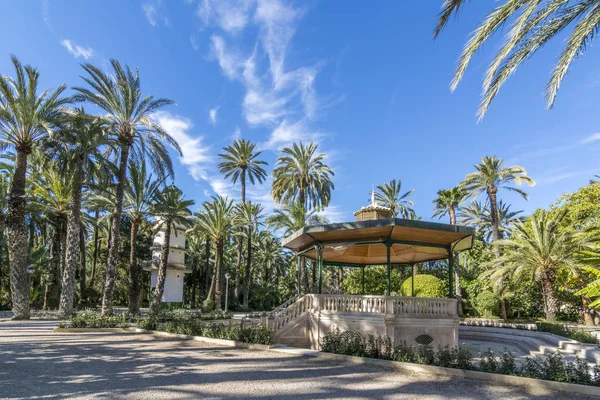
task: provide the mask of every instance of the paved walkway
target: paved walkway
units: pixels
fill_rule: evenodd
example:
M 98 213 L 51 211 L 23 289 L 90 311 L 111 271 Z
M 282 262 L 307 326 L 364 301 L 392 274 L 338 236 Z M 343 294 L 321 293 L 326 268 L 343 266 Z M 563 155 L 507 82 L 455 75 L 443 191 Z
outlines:
M 422 374 L 390 373 L 372 366 L 347 364 L 341 362 L 279 353 L 241 350 L 188 341 L 155 338 L 149 335 L 125 333 L 107 334 L 57 334 L 50 332 L 57 322 L 37 321 L 20 322 L 0 321 L 0 398 L 138 398 L 142 399 L 209 398 L 323 399 L 327 398 L 362 399 L 529 399 L 564 398 L 564 394 L 507 387 L 464 379 Z M 569 394 L 570 398 L 583 399 Z

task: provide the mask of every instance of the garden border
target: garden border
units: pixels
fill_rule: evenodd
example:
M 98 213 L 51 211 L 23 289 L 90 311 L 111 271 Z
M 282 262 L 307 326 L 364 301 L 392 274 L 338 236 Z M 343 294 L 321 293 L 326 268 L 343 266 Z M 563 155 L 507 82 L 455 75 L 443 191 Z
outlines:
M 370 358 L 327 353 L 315 350 L 275 345 L 250 344 L 236 341 L 197 336 L 178 334 L 160 331 L 153 331 L 136 328 L 55 328 L 53 332 L 60 333 L 107 333 L 114 332 L 141 334 L 148 334 L 161 337 L 170 337 L 216 344 L 225 346 L 245 349 L 276 352 L 301 356 L 307 356 L 348 362 L 354 364 L 372 365 L 395 371 L 462 377 L 481 381 L 485 381 L 550 390 L 557 390 L 567 392 L 600 397 L 600 388 L 594 386 L 582 385 L 507 375 L 418 364 Z

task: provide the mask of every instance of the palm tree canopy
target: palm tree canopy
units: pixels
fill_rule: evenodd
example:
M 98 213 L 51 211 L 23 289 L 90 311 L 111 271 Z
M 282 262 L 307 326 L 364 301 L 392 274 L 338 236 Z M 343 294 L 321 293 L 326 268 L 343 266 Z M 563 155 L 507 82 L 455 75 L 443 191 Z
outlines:
M 16 79 L 6 76 L 0 76 L 0 148 L 4 149 L 8 146 L 13 146 L 18 150 L 30 154 L 33 146 L 37 141 L 53 131 L 55 126 L 61 119 L 68 103 L 72 100 L 62 95 L 67 85 L 61 85 L 55 90 L 48 89 L 38 94 L 39 74 L 38 70 L 28 65 L 23 66 L 14 54 L 11 58 L 16 74 Z
M 155 191 L 152 205 L 150 209 L 149 213 L 157 218 L 154 224 L 155 231 L 161 228 L 167 223 L 171 223 L 174 228 L 174 232 L 177 232 L 177 227 L 188 227 L 191 223 L 192 212 L 188 209 L 194 205 L 194 201 L 185 199 L 181 190 L 173 185 L 165 187 L 162 191 Z
M 144 220 L 149 213 L 152 202 L 156 200 L 161 187 L 164 181 L 159 179 L 153 179 L 152 174 L 148 174 L 145 161 L 136 162 L 135 160 L 131 160 L 128 167 L 129 171 L 129 177 L 124 196 L 124 208 L 125 212 L 130 218 L 140 221 Z
M 255 152 L 254 151 L 256 145 L 244 139 L 235 140 L 233 144 L 224 148 L 225 152 L 218 155 L 224 160 L 218 166 L 221 173 L 225 174 L 225 178 L 231 178 L 234 184 L 240 179 L 243 173 L 247 177 L 253 185 L 257 181 L 261 184 L 266 178 L 267 174 L 262 165 L 268 165 L 268 163 L 257 159 L 262 153 L 261 151 Z
M 329 221 L 324 217 L 318 214 L 318 210 L 311 210 L 307 211 L 305 207 L 297 201 L 285 204 L 281 209 L 276 209 L 272 215 L 267 218 L 267 222 L 269 226 L 277 230 L 282 229 L 283 231 L 282 235 L 285 237 L 290 235 L 306 226 L 323 224 L 327 224 Z
M 412 201 L 407 199 L 415 190 L 413 189 L 401 194 L 401 186 L 402 184 L 400 180 L 392 179 L 391 181 L 377 186 L 377 190 L 375 194 L 375 200 L 380 204 L 391 209 L 394 217 L 399 214 L 404 218 L 415 218 L 416 214 L 413 208 L 414 204 Z
M 203 203 L 203 210 L 197 214 L 196 225 L 189 232 L 201 233 L 209 237 L 212 241 L 216 242 L 225 240 L 229 235 L 234 225 L 234 209 L 233 200 L 220 196 L 212 196 L 212 201 Z
M 510 239 L 504 239 L 496 242 L 503 250 L 502 256 L 486 263 L 484 266 L 489 268 L 488 276 L 493 280 L 503 276 L 513 275 L 513 279 L 521 279 L 532 278 L 539 283 L 545 274 L 550 273 L 554 274 L 561 269 L 568 269 L 576 275 L 581 271 L 582 267 L 579 256 L 582 251 L 592 249 L 591 243 L 581 233 L 562 228 L 560 224 L 564 214 L 552 215 L 542 209 L 533 214 L 524 222 L 518 220 L 513 225 L 513 230 Z
M 272 194 L 274 199 L 278 204 L 282 204 L 294 201 L 300 201 L 307 209 L 327 207 L 331 199 L 331 191 L 335 188 L 331 177 L 335 174 L 332 169 L 324 163 L 325 153 L 317 154 L 318 145 L 311 142 L 307 147 L 302 143 L 294 143 L 291 148 L 286 147 L 282 151 L 283 155 L 278 158 L 273 174 L 274 179 L 272 187 Z
M 442 189 L 437 192 L 438 197 L 433 200 L 434 206 L 434 212 L 433 217 L 437 217 L 440 218 L 448 214 L 450 209 L 456 210 L 463 203 L 467 197 L 467 193 L 461 187 L 455 187 L 451 189 Z
M 263 221 L 264 217 L 263 211 L 265 207 L 258 203 L 255 203 L 251 201 L 247 201 L 247 202 L 239 204 L 235 207 L 236 215 L 236 221 L 238 225 L 249 228 L 251 232 L 255 230 L 264 225 Z
M 456 89 L 474 55 L 495 33 L 509 25 L 505 41 L 495 55 L 493 60 L 485 72 L 482 97 L 478 112 L 479 118 L 484 116 L 498 91 L 519 66 L 533 55 L 549 41 L 562 33 L 567 27 L 573 27 L 552 71 L 550 79 L 547 84 L 545 97 L 548 109 L 554 104 L 558 90 L 573 61 L 587 50 L 600 27 L 600 3 L 594 0 L 504 0 L 489 12 L 471 36 L 461 53 L 451 86 L 452 90 Z M 438 36 L 452 15 L 456 14 L 470 0 L 444 0 L 434 36 Z
M 489 208 L 485 206 L 479 201 L 474 201 L 461 208 L 459 215 L 459 221 L 463 224 L 475 227 L 479 231 L 481 232 L 486 240 L 490 239 L 492 235 L 492 222 Z M 511 211 L 511 205 L 506 203 L 501 200 L 498 205 L 498 210 L 499 232 L 505 237 L 509 234 L 516 221 L 521 218 L 518 216 L 523 212 L 522 210 L 516 211 Z
M 150 96 L 143 97 L 138 69 L 133 71 L 127 66 L 123 67 L 119 62 L 113 59 L 111 63 L 114 72 L 110 76 L 97 67 L 91 64 L 82 65 L 88 76 L 81 77 L 91 88 L 77 87 L 73 88 L 77 93 L 74 97 L 75 101 L 88 102 L 97 106 L 107 113 L 106 118 L 121 145 L 132 146 L 133 153 L 138 159 L 147 158 L 162 179 L 165 175 L 173 176 L 173 170 L 172 161 L 163 141 L 169 144 L 181 155 L 181 149 L 171 135 L 152 119 L 153 114 L 157 112 L 163 107 L 174 103 L 172 100 Z
M 518 193 L 525 199 L 529 199 L 525 191 L 510 185 L 514 182 L 518 185 L 525 183 L 531 186 L 535 185 L 534 180 L 527 176 L 525 169 L 519 166 L 503 167 L 503 160 L 495 156 L 484 156 L 480 164 L 474 166 L 477 171 L 467 175 L 464 180 L 460 185 L 462 189 L 470 193 L 474 198 L 480 194 L 490 190 L 494 190 L 503 189 Z

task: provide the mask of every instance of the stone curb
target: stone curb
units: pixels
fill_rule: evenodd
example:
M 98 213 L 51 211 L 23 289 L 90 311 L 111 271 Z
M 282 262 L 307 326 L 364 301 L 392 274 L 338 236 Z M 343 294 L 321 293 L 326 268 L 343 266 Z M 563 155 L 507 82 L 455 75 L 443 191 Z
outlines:
M 131 328 L 57 328 L 52 329 L 54 333 L 139 333 Z
M 458 369 L 393 361 L 352 356 L 340 355 L 312 350 L 289 348 L 279 348 L 270 350 L 273 351 L 343 361 L 357 364 L 372 365 L 395 371 L 423 373 L 450 376 L 454 376 L 478 380 L 512 385 L 515 386 L 523 386 L 541 389 L 562 391 L 600 397 L 600 388 L 592 386 L 574 384 L 514 376 Z

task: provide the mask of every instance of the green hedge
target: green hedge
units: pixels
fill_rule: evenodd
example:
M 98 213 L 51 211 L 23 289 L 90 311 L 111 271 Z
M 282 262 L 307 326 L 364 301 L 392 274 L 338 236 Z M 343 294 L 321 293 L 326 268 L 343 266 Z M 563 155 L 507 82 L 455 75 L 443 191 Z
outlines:
M 414 276 L 415 296 L 419 297 L 442 298 L 446 297 L 445 288 L 443 282 L 433 275 L 419 274 Z M 412 296 L 412 277 L 405 280 L 402 285 L 400 291 L 402 296 Z
M 92 311 L 82 311 L 66 320 L 62 320 L 59 324 L 59 328 L 126 328 L 128 323 L 127 315 L 105 315 Z
M 573 362 L 566 361 L 561 354 L 557 353 L 548 354 L 543 357 L 527 357 L 521 368 L 516 365 L 514 356 L 506 350 L 497 355 L 490 350 L 479 354 L 480 360 L 479 366 L 474 361 L 468 347 L 440 348 L 436 351 L 430 346 L 410 346 L 405 342 L 397 346 L 393 346 L 390 338 L 386 336 L 376 336 L 370 335 L 365 338 L 360 333 L 336 329 L 325 334 L 321 341 L 321 350 L 325 352 L 414 363 L 467 370 L 476 370 L 486 372 L 587 385 L 600 386 L 600 369 L 597 364 L 591 369 L 585 360 L 577 359 Z

